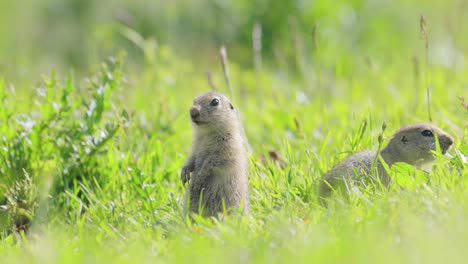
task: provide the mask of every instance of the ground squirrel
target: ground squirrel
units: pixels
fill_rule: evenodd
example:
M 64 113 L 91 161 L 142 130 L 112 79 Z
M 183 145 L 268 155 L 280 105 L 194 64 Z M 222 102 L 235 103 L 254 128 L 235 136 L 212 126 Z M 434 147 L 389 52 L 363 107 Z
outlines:
M 216 216 L 224 211 L 224 208 L 242 208 L 245 214 L 249 210 L 247 169 L 248 171 L 247 142 L 239 115 L 227 97 L 221 93 L 212 91 L 204 93 L 196 97 L 190 110 L 190 114 L 193 127 L 193 136 L 192 151 L 181 171 L 181 179 L 184 184 L 189 181 L 186 193 L 184 208 L 192 213 L 199 213 L 205 216 Z
M 403 162 L 417 167 L 435 160 L 432 151 L 436 150 L 435 136 L 438 137 L 440 148 L 444 155 L 453 143 L 453 138 L 433 124 L 427 123 L 417 123 L 403 127 L 394 134 L 387 146 L 380 151 L 380 156 L 390 168 L 395 162 Z M 333 190 L 345 189 L 349 190 L 353 185 L 375 179 L 377 174 L 382 185 L 388 188 L 391 179 L 384 168 L 379 158 L 376 159 L 376 151 L 363 151 L 350 156 L 334 167 L 323 178 L 319 187 L 319 195 L 321 198 L 328 197 Z

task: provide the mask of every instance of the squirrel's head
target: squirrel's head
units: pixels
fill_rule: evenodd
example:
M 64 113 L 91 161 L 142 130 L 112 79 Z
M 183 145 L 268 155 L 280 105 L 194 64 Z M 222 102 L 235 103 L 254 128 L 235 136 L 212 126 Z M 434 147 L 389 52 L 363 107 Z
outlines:
M 444 155 L 454 142 L 453 138 L 437 126 L 429 123 L 416 123 L 414 124 L 403 127 L 394 134 L 393 138 L 389 141 L 389 146 L 401 160 L 400 161 L 413 165 L 420 165 L 434 160 L 433 151 L 437 150 L 437 141 L 441 151 Z
M 237 113 L 232 104 L 226 96 L 221 93 L 212 91 L 198 95 L 193 101 L 193 105 L 190 109 L 190 114 L 191 120 L 194 126 L 199 128 L 223 130 L 237 124 L 238 120 Z

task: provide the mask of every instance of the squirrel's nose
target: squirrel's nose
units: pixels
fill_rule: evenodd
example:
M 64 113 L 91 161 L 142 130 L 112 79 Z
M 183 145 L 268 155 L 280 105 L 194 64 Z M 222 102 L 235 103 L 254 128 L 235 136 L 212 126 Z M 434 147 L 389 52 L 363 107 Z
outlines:
M 195 118 L 200 115 L 200 112 L 198 108 L 194 107 L 193 106 L 190 110 L 190 116 L 193 118 Z
M 453 138 L 449 136 L 446 136 L 444 139 L 445 143 L 449 146 L 451 146 L 454 142 Z

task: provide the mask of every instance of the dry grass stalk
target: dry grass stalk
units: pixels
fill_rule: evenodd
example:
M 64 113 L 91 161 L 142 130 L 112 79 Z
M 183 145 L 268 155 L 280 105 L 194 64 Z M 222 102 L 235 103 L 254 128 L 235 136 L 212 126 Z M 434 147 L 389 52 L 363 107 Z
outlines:
M 258 74 L 261 70 L 262 66 L 262 57 L 261 53 L 262 49 L 262 28 L 261 24 L 257 23 L 255 23 L 255 24 L 252 31 L 252 38 L 253 44 L 252 42 L 253 47 L 254 57 L 254 62 L 255 68 Z
M 231 80 L 229 71 L 228 60 L 227 52 L 225 46 L 222 46 L 220 50 L 221 62 L 224 75 L 226 81 L 230 94 L 231 98 L 234 98 L 234 96 L 232 88 Z
M 426 67 L 426 94 L 427 104 L 428 118 L 431 123 L 432 120 L 431 110 L 430 97 L 429 74 L 429 60 L 428 56 L 429 52 L 429 37 L 427 29 L 427 25 L 426 20 L 423 14 L 421 12 L 420 17 L 420 35 L 421 39 L 423 39 L 425 46 Z

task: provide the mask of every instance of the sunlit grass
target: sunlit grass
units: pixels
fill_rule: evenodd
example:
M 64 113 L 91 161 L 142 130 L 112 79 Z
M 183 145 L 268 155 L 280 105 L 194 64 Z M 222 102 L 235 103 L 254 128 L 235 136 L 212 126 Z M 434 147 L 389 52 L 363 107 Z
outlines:
M 378 33 L 363 29 L 364 41 L 373 49 L 366 53 L 366 46 L 340 49 L 340 31 L 330 30 L 334 20 L 324 19 L 317 29 L 318 47 L 313 47 L 308 35 L 299 32 L 286 41 L 304 40 L 304 49 L 286 51 L 296 55 L 277 59 L 265 58 L 261 70 L 238 64 L 228 44 L 229 84 L 217 54 L 210 54 L 206 61 L 199 62 L 200 53 L 188 58 L 161 42 L 155 47 L 148 44 L 141 51 L 146 62 L 137 66 L 132 57 L 118 55 L 89 70 L 88 78 L 76 78 L 74 74 L 45 74 L 44 80 L 28 80 L 38 85 L 23 87 L 7 80 L 0 82 L 0 97 L 3 106 L 0 110 L 1 151 L 0 156 L 0 254 L 2 263 L 99 263 L 209 262 L 238 263 L 248 262 L 417 263 L 463 262 L 468 240 L 468 218 L 467 111 L 458 97 L 468 98 L 466 79 L 468 68 L 441 65 L 435 56 L 429 59 L 428 70 L 424 67 L 425 45 L 419 38 L 418 12 L 414 14 L 414 36 L 389 34 L 385 23 L 400 23 L 411 18 L 382 17 L 371 19 L 367 10 L 363 16 L 368 21 L 381 21 L 368 27 L 380 29 Z M 181 207 L 184 188 L 178 175 L 191 147 L 191 128 L 188 112 L 194 96 L 210 89 L 211 84 L 229 96 L 232 87 L 234 105 L 239 110 L 252 150 L 249 173 L 251 214 L 245 217 L 229 216 L 216 220 L 194 217 L 194 221 L 183 218 Z M 400 163 L 390 169 L 393 183 L 389 191 L 371 187 L 349 197 L 334 197 L 326 209 L 317 202 L 318 183 L 323 174 L 349 154 L 366 149 L 377 149 L 384 121 L 383 145 L 401 125 L 428 120 L 427 85 L 431 92 L 430 103 L 433 122 L 454 137 L 455 144 L 446 157 L 439 155 L 430 173 Z M 320 13 L 333 8 L 319 5 L 316 12 Z M 279 160 L 269 158 L 269 151 L 281 156 Z M 31 219 L 26 227 L 17 218 Z M 429 34 L 429 52 L 434 38 Z M 431 16 L 426 16 L 431 33 Z M 467 42 L 461 36 L 457 43 Z M 142 43 L 154 43 L 142 38 Z

